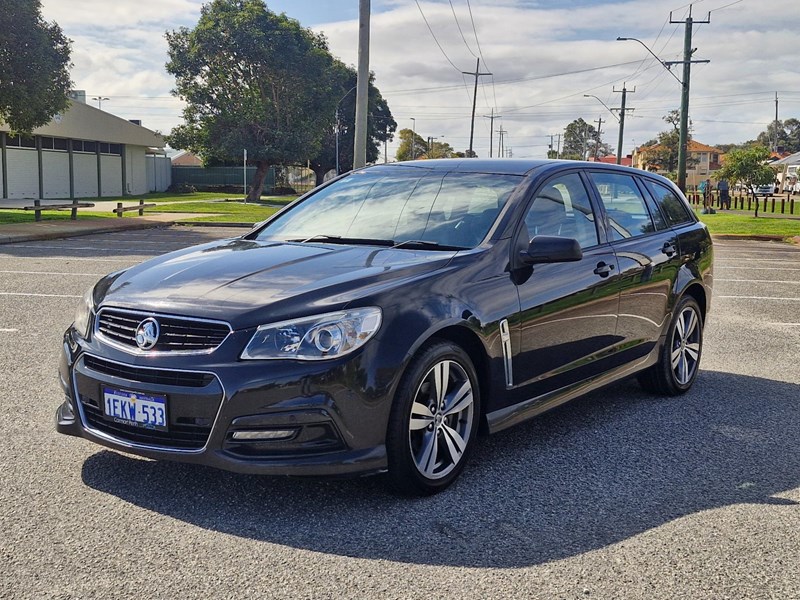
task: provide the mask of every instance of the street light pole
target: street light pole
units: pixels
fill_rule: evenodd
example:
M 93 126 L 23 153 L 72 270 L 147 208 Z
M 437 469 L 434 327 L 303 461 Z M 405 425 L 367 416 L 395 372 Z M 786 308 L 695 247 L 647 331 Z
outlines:
M 415 120 L 417 119 L 413 118 L 413 117 L 409 119 L 412 121 L 412 127 L 411 150 L 411 159 L 414 160 L 415 158 Z
M 694 23 L 702 24 L 710 23 L 710 11 L 705 21 L 694 21 L 692 17 L 692 7 L 690 3 L 689 15 L 685 21 L 674 21 L 670 12 L 670 23 L 685 23 L 684 54 L 684 61 L 663 61 L 650 50 L 641 40 L 634 38 L 618 37 L 617 41 L 636 41 L 646 49 L 681 85 L 681 98 L 677 185 L 682 191 L 686 192 L 686 182 L 688 139 L 688 122 L 690 79 L 690 68 L 692 63 L 708 63 L 710 60 L 692 60 L 691 57 L 694 51 L 691 47 L 692 28 Z M 670 67 L 675 64 L 683 64 L 683 81 L 672 72 Z
M 111 99 L 108 97 L 97 96 L 99 97 L 93 97 L 92 100 L 94 100 L 98 102 L 98 109 L 102 111 L 102 101 L 107 101 Z

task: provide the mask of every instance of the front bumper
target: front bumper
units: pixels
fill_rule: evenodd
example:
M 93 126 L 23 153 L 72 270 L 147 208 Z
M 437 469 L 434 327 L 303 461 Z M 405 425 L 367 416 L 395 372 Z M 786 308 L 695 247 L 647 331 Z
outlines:
M 150 458 L 200 464 L 242 473 L 302 476 L 347 476 L 384 471 L 387 465 L 384 440 L 395 377 L 380 378 L 380 373 L 395 373 L 400 370 L 382 368 L 369 352 L 344 357 L 341 361 L 306 363 L 298 361 L 237 361 L 235 355 L 177 357 L 161 356 L 156 358 L 129 355 L 80 339 L 67 330 L 58 372 L 66 400 L 56 411 L 56 431 L 86 439 L 110 448 Z M 103 390 L 108 388 L 167 397 L 167 432 L 145 429 L 126 422 L 109 420 L 103 413 Z M 277 439 L 253 439 L 253 432 L 279 432 Z

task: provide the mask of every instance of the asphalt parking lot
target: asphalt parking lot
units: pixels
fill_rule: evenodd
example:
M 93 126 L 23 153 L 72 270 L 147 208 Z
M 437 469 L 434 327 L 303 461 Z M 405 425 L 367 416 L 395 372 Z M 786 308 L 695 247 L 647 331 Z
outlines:
M 800 248 L 771 242 L 721 241 L 716 244 L 716 279 L 713 312 L 707 326 L 701 376 L 689 394 L 668 400 L 644 394 L 634 381 L 624 382 L 479 443 L 468 470 L 448 492 L 428 499 L 400 499 L 387 492 L 381 477 L 344 481 L 292 480 L 237 475 L 194 466 L 150 461 L 111 452 L 88 442 L 55 434 L 53 415 L 62 398 L 55 370 L 62 335 L 84 290 L 103 274 L 173 249 L 239 233 L 230 229 L 174 228 L 0 245 L 0 598 L 423 598 L 800 598 Z

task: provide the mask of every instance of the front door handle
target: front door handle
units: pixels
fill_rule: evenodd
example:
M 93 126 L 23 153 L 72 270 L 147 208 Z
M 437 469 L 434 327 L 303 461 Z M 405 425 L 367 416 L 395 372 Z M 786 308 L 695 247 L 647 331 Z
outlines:
M 669 257 L 670 257 L 677 252 L 677 248 L 674 242 L 670 241 L 664 244 L 662 248 L 662 252 Z
M 598 275 L 602 277 L 607 277 L 614 269 L 614 264 L 608 264 L 604 262 L 599 262 L 593 272 Z

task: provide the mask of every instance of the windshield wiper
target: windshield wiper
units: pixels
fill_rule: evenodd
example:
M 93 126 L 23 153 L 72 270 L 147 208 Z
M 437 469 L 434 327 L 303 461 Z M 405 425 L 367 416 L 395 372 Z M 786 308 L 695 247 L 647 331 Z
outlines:
M 394 240 L 350 237 L 323 234 L 319 234 L 308 238 L 302 239 L 291 239 L 286 241 L 293 242 L 306 243 L 316 241 L 327 243 L 340 244 L 352 244 L 377 245 L 390 247 L 394 245 Z
M 464 246 L 447 245 L 432 241 L 420 240 L 406 240 L 396 244 L 392 248 L 401 248 L 424 249 L 450 251 L 467 250 Z

